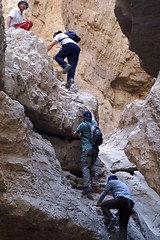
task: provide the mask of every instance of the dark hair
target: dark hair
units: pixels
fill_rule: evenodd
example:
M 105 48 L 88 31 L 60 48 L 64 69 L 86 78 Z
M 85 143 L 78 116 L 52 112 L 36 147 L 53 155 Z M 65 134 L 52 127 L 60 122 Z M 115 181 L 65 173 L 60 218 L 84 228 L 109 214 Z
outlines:
M 62 31 L 58 31 L 53 34 L 53 38 L 58 34 L 62 33 Z
M 112 180 L 118 180 L 118 177 L 115 175 L 110 175 L 108 178 L 108 182 Z
M 26 5 L 26 10 L 29 6 L 29 5 L 27 1 L 25 0 L 20 0 L 18 3 L 18 7 L 19 7 L 21 3 L 25 3 Z

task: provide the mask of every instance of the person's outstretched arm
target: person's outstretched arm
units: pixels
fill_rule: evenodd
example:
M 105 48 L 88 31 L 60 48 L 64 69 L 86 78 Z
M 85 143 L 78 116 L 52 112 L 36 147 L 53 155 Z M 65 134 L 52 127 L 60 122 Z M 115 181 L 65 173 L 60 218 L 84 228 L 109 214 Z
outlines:
M 9 29 L 10 26 L 12 17 L 9 16 L 7 20 L 7 26 Z
M 112 188 L 112 184 L 110 182 L 108 183 L 107 183 L 104 189 L 100 195 L 99 200 L 98 200 L 96 205 L 97 207 L 101 205 L 101 203 L 105 197 Z
M 52 47 L 57 43 L 54 39 L 49 46 L 48 44 L 47 50 L 49 51 L 53 48 Z

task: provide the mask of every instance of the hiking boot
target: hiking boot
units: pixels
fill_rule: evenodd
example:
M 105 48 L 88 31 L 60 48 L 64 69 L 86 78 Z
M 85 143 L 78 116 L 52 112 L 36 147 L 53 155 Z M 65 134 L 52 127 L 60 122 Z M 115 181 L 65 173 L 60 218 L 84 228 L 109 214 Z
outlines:
M 107 222 L 104 223 L 108 230 L 113 230 L 118 223 L 118 222 L 117 218 L 112 218 L 111 221 Z
M 93 200 L 92 192 L 91 188 L 90 190 L 88 186 L 87 188 L 84 188 L 82 192 L 82 197 L 86 197 L 91 200 Z
M 71 85 L 74 84 L 74 79 L 73 78 L 69 80 L 68 80 L 66 84 L 65 85 L 66 88 L 69 89 L 70 89 Z
M 91 193 L 85 193 L 87 194 L 82 194 L 82 197 L 85 197 L 89 199 L 89 200 L 93 200 L 93 197 Z
M 86 197 L 91 200 L 93 200 L 93 197 L 91 193 L 87 193 L 89 194 L 86 194 Z
M 69 65 L 68 63 L 63 70 L 63 74 L 69 73 L 68 72 L 71 67 L 70 63 Z

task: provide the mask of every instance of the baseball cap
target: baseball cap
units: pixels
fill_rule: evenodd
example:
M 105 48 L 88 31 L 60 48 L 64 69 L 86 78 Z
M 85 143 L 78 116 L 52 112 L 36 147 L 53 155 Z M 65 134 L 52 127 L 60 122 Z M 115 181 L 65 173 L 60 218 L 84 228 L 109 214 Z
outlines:
M 115 175 L 110 175 L 108 178 L 108 182 L 112 180 L 118 180 L 118 177 Z
M 92 113 L 91 112 L 87 110 L 87 112 L 86 110 L 83 114 L 84 119 L 85 117 L 85 120 L 90 121 L 92 121 Z

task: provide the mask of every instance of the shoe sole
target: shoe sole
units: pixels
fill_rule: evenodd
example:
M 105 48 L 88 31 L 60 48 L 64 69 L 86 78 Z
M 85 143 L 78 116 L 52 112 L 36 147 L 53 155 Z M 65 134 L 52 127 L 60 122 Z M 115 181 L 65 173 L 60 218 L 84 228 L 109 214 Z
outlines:
M 71 85 L 74 84 L 74 81 L 73 81 L 69 83 L 66 83 L 65 87 L 68 89 L 70 89 Z
M 105 225 L 108 230 L 114 230 L 116 226 L 118 223 L 118 221 L 116 219 L 115 221 L 111 221 L 107 226 L 107 224 Z
M 63 70 L 63 74 L 69 73 L 68 72 L 71 67 L 72 66 L 68 64 Z
M 82 193 L 82 198 L 86 198 L 90 200 L 94 200 L 93 196 L 86 194 L 83 195 Z

